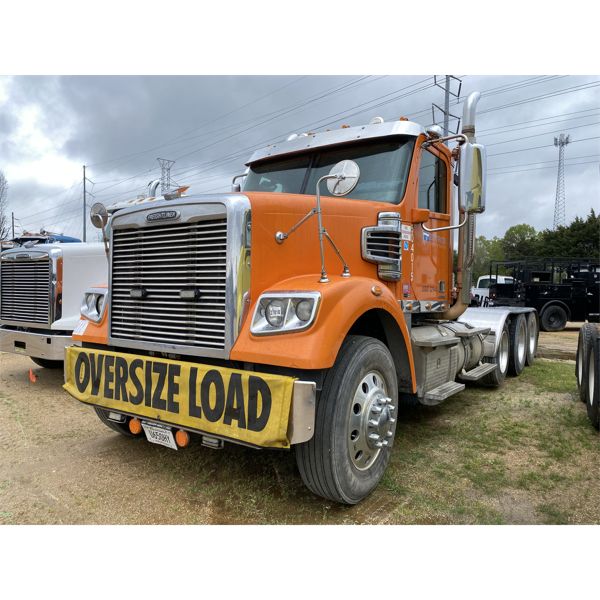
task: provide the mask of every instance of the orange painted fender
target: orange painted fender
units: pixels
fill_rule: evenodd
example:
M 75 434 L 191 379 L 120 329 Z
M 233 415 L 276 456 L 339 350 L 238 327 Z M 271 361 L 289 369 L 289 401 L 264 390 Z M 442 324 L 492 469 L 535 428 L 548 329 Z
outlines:
M 311 327 L 301 332 L 256 336 L 250 333 L 250 326 L 258 298 L 254 299 L 237 340 L 232 349 L 230 356 L 233 360 L 302 369 L 324 369 L 333 366 L 342 343 L 354 323 L 369 310 L 378 309 L 385 311 L 393 318 L 402 335 L 407 353 L 412 383 L 414 388 L 415 377 L 409 332 L 402 312 L 392 292 L 378 281 L 370 278 L 353 276 L 349 278 L 334 276 L 328 284 L 318 283 L 318 275 L 289 278 L 262 292 L 310 291 L 321 293 L 320 303 L 315 320 Z M 375 296 L 371 290 L 376 285 L 381 291 L 381 295 Z

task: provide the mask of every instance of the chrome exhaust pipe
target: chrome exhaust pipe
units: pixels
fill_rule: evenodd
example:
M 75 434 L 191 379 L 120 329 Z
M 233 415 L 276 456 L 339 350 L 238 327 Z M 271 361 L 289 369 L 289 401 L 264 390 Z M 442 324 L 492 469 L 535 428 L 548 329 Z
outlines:
M 471 303 L 470 292 L 472 273 L 472 267 L 474 260 L 475 230 L 475 213 L 467 214 L 465 225 L 459 229 L 458 242 L 458 265 L 456 277 L 457 297 L 456 302 L 442 315 L 442 319 L 454 320 L 464 313 Z M 481 96 L 480 92 L 472 92 L 464 102 L 463 109 L 462 127 L 461 131 L 467 138 L 470 144 L 476 142 L 475 133 L 476 107 Z M 459 223 L 464 219 L 464 211 L 459 209 Z
M 158 178 L 157 180 L 153 180 L 149 182 L 148 187 L 148 197 L 154 197 L 156 196 L 156 192 L 161 182 Z

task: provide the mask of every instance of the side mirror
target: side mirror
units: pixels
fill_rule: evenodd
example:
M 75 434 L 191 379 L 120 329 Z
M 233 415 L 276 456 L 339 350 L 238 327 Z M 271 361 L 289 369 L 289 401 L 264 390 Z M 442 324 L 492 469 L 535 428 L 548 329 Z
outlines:
M 343 160 L 335 165 L 329 173 L 327 181 L 327 187 L 329 192 L 334 196 L 344 196 L 352 192 L 355 188 L 359 180 L 360 174 L 360 170 L 358 164 L 351 160 Z
M 246 173 L 236 175 L 232 180 L 232 185 L 231 190 L 233 193 L 237 193 L 241 192 L 241 183 L 236 182 L 239 178 L 240 179 L 247 177 L 248 171 L 244 172 Z
M 486 154 L 485 147 L 479 144 L 465 143 L 460 148 L 459 177 L 459 203 L 461 210 L 465 211 L 470 214 L 475 213 L 483 213 L 485 209 L 486 169 Z
M 104 229 L 108 222 L 108 212 L 106 208 L 103 204 L 98 202 L 92 205 L 90 212 L 90 219 L 92 223 L 96 228 L 100 229 Z

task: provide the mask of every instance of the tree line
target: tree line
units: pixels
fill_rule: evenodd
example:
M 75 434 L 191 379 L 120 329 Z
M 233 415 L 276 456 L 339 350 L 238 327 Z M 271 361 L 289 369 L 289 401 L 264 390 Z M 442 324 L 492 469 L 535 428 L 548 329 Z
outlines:
M 600 217 L 592 208 L 586 219 L 578 217 L 567 226 L 560 226 L 555 230 L 546 229 L 538 232 L 533 226 L 524 223 L 515 225 L 509 228 L 502 238 L 496 237 L 488 239 L 484 236 L 477 236 L 475 247 L 475 259 L 473 267 L 473 278 L 475 282 L 479 276 L 489 273 L 490 261 L 517 260 L 529 257 L 545 258 L 556 257 L 579 258 L 593 258 L 600 261 Z

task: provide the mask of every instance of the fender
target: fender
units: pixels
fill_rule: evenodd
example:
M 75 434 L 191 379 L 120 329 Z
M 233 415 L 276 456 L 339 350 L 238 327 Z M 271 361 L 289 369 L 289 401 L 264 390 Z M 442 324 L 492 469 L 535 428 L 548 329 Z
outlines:
M 317 291 L 321 293 L 320 305 L 313 325 L 305 331 L 261 336 L 255 336 L 250 333 L 250 326 L 257 298 L 253 298 L 252 304 L 230 356 L 232 360 L 303 369 L 325 369 L 333 366 L 342 343 L 353 324 L 366 312 L 373 309 L 381 309 L 391 315 L 401 331 L 407 351 L 412 382 L 415 378 L 410 335 L 400 307 L 392 292 L 378 280 L 366 277 L 354 276 L 347 278 L 332 275 L 329 284 L 318 283 L 318 275 L 310 275 L 283 280 L 263 292 L 308 291 Z M 381 289 L 381 296 L 375 296 L 372 291 L 373 285 Z

